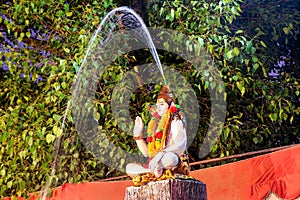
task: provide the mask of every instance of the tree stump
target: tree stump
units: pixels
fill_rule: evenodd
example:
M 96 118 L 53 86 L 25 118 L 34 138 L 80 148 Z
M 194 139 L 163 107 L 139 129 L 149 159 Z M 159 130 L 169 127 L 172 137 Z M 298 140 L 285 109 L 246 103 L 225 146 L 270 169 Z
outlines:
M 194 180 L 169 179 L 160 181 L 150 182 L 146 185 L 138 187 L 131 186 L 126 188 L 125 200 L 164 200 L 207 200 L 206 185 L 200 181 Z

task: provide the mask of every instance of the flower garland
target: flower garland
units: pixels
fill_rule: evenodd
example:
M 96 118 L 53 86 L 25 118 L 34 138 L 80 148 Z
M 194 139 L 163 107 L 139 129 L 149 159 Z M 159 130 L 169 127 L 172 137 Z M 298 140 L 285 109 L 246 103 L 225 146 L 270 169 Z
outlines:
M 175 105 L 177 106 L 171 106 L 165 114 L 159 119 L 159 115 L 157 113 L 153 113 L 153 116 L 148 125 L 147 131 L 148 137 L 147 136 L 148 148 L 148 154 L 149 158 L 150 158 L 154 157 L 157 153 L 163 150 L 165 143 L 165 142 L 167 135 L 167 130 L 171 115 L 179 111 L 179 105 Z

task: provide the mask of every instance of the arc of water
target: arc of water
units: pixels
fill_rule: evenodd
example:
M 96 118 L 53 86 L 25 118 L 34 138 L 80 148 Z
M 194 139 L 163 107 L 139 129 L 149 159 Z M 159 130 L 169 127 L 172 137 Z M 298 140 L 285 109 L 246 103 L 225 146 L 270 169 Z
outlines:
M 118 12 L 124 12 L 126 13 L 122 15 L 118 18 L 117 22 L 128 13 L 129 13 L 139 22 L 141 27 L 139 27 L 143 30 L 144 36 L 143 41 L 145 41 L 157 65 L 158 69 L 159 69 L 164 81 L 164 84 L 168 84 L 167 83 L 158 54 L 149 32 L 142 18 L 133 10 L 125 6 L 124 6 L 113 9 L 112 11 L 111 11 L 104 17 L 96 31 L 91 39 L 84 58 L 82 63 L 78 71 L 77 76 L 78 80 L 81 73 L 82 68 L 84 65 L 95 40 L 98 35 L 102 29 L 104 25 L 109 19 L 110 17 L 115 15 Z M 111 35 L 115 27 L 112 27 L 109 32 Z M 76 93 L 78 88 L 75 85 L 74 92 Z
M 60 148 L 62 135 L 60 135 L 56 140 L 54 144 L 53 151 L 54 156 L 51 168 L 51 171 L 50 176 L 47 182 L 46 183 L 44 190 L 42 192 L 42 200 L 46 200 L 47 198 L 48 191 L 52 183 L 53 179 L 55 175 L 56 167 L 57 167 L 58 153 Z M 69 100 L 64 114 L 61 126 L 62 131 L 64 128 L 64 126 L 68 111 L 69 111 L 71 101 Z

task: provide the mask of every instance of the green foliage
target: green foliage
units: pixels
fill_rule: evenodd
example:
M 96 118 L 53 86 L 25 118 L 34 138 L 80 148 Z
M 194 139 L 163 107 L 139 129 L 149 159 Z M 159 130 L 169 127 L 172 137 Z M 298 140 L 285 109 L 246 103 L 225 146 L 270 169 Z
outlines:
M 82 180 L 93 180 L 97 177 L 103 177 L 108 169 L 93 159 L 92 155 L 85 151 L 78 138 L 72 124 L 72 117 L 68 114 L 66 126 L 63 133 L 61 127 L 62 117 L 71 94 L 71 86 L 76 72 L 81 63 L 91 35 L 107 11 L 111 10 L 114 5 L 111 1 L 96 2 L 92 1 L 65 3 L 65 1 L 46 1 L 9 1 L 1 6 L 0 26 L 1 30 L 0 40 L 2 44 L 0 66 L 5 64 L 9 67 L 9 71 L 0 70 L 0 81 L 1 85 L 0 92 L 0 150 L 0 197 L 16 195 L 25 195 L 29 192 L 37 191 L 44 187 L 51 171 L 55 139 L 63 135 L 63 140 L 59 158 L 60 162 L 56 166 L 58 170 L 54 178 L 54 185 L 60 185 L 65 182 L 76 182 Z M 92 172 L 91 176 L 87 171 Z
M 230 27 L 232 29 L 243 29 L 248 36 L 253 37 L 253 40 L 259 39 L 264 47 L 267 47 L 262 52 L 265 56 L 264 64 L 274 70 L 276 70 L 280 73 L 291 73 L 293 77 L 299 79 L 299 74 L 298 74 L 300 63 L 298 59 L 299 55 L 300 11 L 300 2 L 289 0 L 284 1 L 270 0 L 266 1 L 260 0 L 245 0 L 241 6 L 243 10 L 240 17 L 237 18 Z M 283 62 L 283 66 L 278 67 L 276 63 L 280 61 Z
M 261 35 L 261 36 L 269 47 L 276 45 L 276 41 L 281 45 L 285 44 L 290 46 L 297 37 L 299 33 L 300 18 L 299 3 L 291 0 L 283 1 L 267 0 L 269 1 L 257 0 L 245 0 L 242 5 L 243 12 L 239 18 L 234 22 L 235 25 L 240 27 L 253 37 L 257 34 Z
M 270 55 L 266 53 L 268 46 L 261 33 L 253 31 L 251 36 L 243 27 L 232 23 L 236 20 L 240 20 L 240 15 L 244 16 L 241 7 L 249 6 L 253 10 L 257 10 L 249 1 L 246 5 L 239 1 L 164 1 L 153 1 L 153 12 L 149 13 L 150 26 L 159 26 L 182 31 L 198 42 L 199 48 L 204 48 L 211 56 L 221 73 L 226 86 L 227 115 L 223 131 L 216 145 L 213 146 L 211 154 L 207 157 L 221 157 L 237 153 L 296 142 L 299 135 L 299 83 L 293 75 L 286 72 L 282 73 L 285 78 L 279 81 L 274 81 L 268 74 L 274 64 Z M 195 76 L 187 75 L 189 82 L 194 84 L 195 88 L 202 88 L 202 90 L 196 90 L 202 109 L 198 135 L 189 149 L 194 160 L 198 160 L 197 154 L 202 144 L 201 142 L 207 131 L 207 125 L 210 121 L 210 106 L 208 90 L 206 88 L 207 84 Z M 188 63 L 175 63 L 184 73 L 193 74 L 193 71 L 189 72 L 183 66 Z M 297 12 L 290 21 L 296 28 Z M 245 25 L 253 24 L 252 29 L 257 21 L 253 21 Z M 278 23 L 273 17 L 272 23 Z M 251 11 L 246 9 L 246 13 Z M 212 137 L 211 142 L 215 141 Z

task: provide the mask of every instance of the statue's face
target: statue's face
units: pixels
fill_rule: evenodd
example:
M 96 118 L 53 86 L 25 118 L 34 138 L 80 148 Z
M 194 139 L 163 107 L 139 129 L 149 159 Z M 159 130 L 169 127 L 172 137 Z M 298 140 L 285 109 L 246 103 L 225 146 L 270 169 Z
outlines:
M 159 98 L 157 101 L 157 106 L 156 104 L 157 108 L 157 113 L 161 116 L 162 116 L 167 112 L 169 107 L 168 103 L 166 103 L 166 102 L 163 98 Z

